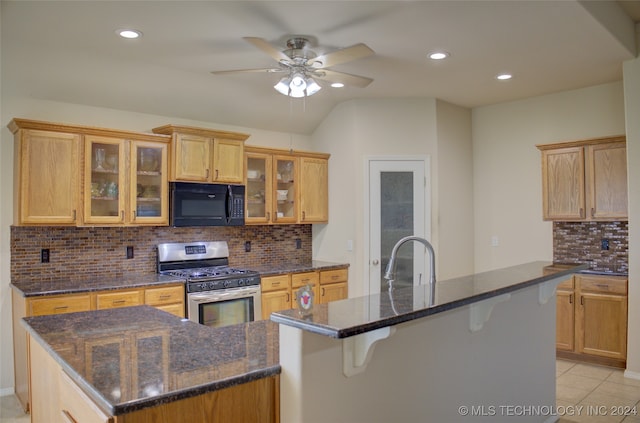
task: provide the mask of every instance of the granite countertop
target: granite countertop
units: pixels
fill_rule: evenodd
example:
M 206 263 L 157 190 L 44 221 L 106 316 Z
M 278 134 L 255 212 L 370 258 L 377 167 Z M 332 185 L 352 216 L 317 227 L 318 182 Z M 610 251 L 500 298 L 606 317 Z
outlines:
M 162 275 L 155 273 L 137 274 L 133 273 L 119 278 L 112 278 L 99 276 L 84 278 L 67 278 L 59 277 L 43 280 L 13 280 L 11 286 L 18 291 L 25 297 L 30 297 L 100 291 L 146 287 L 176 283 L 185 283 L 184 279 L 173 276 Z M 348 264 L 312 260 L 304 263 L 293 263 L 273 265 L 249 266 L 245 268 L 259 272 L 263 276 L 320 270 L 330 270 L 348 267 Z
M 443 281 L 436 281 L 436 297 L 430 306 L 429 284 L 413 287 L 395 288 L 391 294 L 387 291 L 377 294 L 337 301 L 326 304 L 315 304 L 310 315 L 303 315 L 296 309 L 275 312 L 271 316 L 271 321 L 335 338 L 344 338 L 447 311 L 489 298 L 494 297 L 587 269 L 588 265 L 575 265 L 564 268 L 551 268 L 552 262 L 534 262 L 525 264 Z
M 348 268 L 350 264 L 329 262 L 316 260 L 300 263 L 292 263 L 273 265 L 266 264 L 259 266 L 250 266 L 249 269 L 259 272 L 263 276 L 267 276 L 290 273 L 296 273 L 312 271 L 334 270 L 344 268 Z
M 97 276 L 84 279 L 66 278 L 61 277 L 43 280 L 13 280 L 11 286 L 18 291 L 25 297 L 43 296 L 87 292 L 122 289 L 148 287 L 156 285 L 162 285 L 178 283 L 185 283 L 184 279 L 152 273 L 142 274 L 131 273 L 119 278 L 108 278 Z
M 23 323 L 29 334 L 50 353 L 63 369 L 105 413 L 115 416 L 163 403 L 177 400 L 275 375 L 280 373 L 278 349 L 278 325 L 266 320 L 218 328 L 210 328 L 169 314 L 149 306 L 137 306 L 106 310 L 25 318 Z

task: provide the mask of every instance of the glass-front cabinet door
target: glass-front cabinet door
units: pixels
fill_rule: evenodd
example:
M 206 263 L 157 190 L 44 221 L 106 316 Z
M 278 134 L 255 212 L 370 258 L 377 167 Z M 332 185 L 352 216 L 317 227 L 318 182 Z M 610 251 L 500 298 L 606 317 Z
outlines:
M 249 224 L 266 223 L 270 223 L 272 216 L 272 198 L 271 194 L 272 190 L 272 160 L 270 154 L 256 153 L 247 152 L 245 155 L 246 165 L 246 181 L 245 222 Z
M 125 223 L 125 200 L 122 189 L 125 185 L 125 139 L 86 135 L 85 140 L 85 184 L 84 219 L 85 223 L 102 224 L 112 224 Z
M 297 220 L 297 194 L 296 190 L 297 172 L 297 158 L 286 156 L 274 156 L 274 189 L 273 196 L 275 205 L 274 210 L 276 214 L 272 220 L 276 223 L 295 223 Z
M 141 224 L 168 224 L 168 181 L 166 172 L 167 166 L 167 144 L 133 140 L 131 144 L 131 193 L 130 198 L 132 223 Z

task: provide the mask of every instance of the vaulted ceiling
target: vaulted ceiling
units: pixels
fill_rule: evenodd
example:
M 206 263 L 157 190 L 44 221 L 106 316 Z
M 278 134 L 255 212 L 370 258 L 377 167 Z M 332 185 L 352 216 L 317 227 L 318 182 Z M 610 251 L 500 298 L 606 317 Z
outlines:
M 482 1 L 11 1 L 1 0 L 1 34 L 2 96 L 21 96 L 271 130 L 310 134 L 337 103 L 359 98 L 431 97 L 469 108 L 622 80 L 622 62 L 637 56 L 634 22 L 640 20 L 639 1 Z M 375 80 L 365 88 L 349 86 L 339 89 L 323 84 L 323 90 L 305 99 L 292 99 L 276 92 L 272 87 L 282 75 L 266 73 L 211 75 L 214 70 L 274 67 L 274 60 L 242 37 L 259 37 L 285 49 L 286 40 L 295 34 L 308 36 L 320 54 L 363 42 L 375 51 L 375 55 L 335 66 L 333 70 L 366 76 Z M 114 31 L 123 28 L 135 28 L 144 34 L 137 40 L 122 40 Z M 427 52 L 444 48 L 451 57 L 437 62 L 426 59 Z M 503 71 L 513 74 L 512 80 L 500 81 L 494 77 Z

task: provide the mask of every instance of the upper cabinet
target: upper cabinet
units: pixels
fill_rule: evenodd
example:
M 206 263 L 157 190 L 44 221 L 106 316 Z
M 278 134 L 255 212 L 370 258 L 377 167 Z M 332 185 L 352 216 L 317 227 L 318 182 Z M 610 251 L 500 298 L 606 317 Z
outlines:
M 168 148 L 170 137 L 99 128 L 67 125 L 19 119 L 15 119 L 8 125 L 15 135 L 15 185 L 15 225 L 94 225 L 98 226 L 125 225 L 168 225 Z
M 170 180 L 177 181 L 212 183 L 224 183 L 239 184 L 244 181 L 244 141 L 250 136 L 246 134 L 183 126 L 168 125 L 152 129 L 155 134 L 172 135 L 171 160 L 169 167 L 170 171 Z
M 568 221 L 593 220 L 627 220 L 627 190 L 626 145 L 624 136 L 596 139 L 565 143 L 542 145 L 536 146 L 542 151 L 543 203 L 543 216 L 545 220 Z
M 245 224 L 284 224 L 307 223 L 326 223 L 328 219 L 328 154 L 292 151 L 246 146 L 245 151 L 247 197 L 246 202 Z
M 76 133 L 23 128 L 14 119 L 9 126 L 15 137 L 14 154 L 14 220 L 16 225 L 50 224 L 57 225 L 73 225 L 78 224 L 80 191 L 80 178 L 81 136 Z

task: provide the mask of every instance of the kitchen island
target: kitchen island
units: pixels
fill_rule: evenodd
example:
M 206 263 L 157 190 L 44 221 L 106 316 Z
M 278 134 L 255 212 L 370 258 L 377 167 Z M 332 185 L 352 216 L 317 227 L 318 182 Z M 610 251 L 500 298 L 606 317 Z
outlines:
M 436 286 L 436 298 L 430 298 L 428 286 L 408 287 L 372 295 L 324 304 L 316 304 L 311 313 L 289 310 L 272 314 L 271 319 L 280 324 L 281 418 L 282 423 L 337 422 L 507 422 L 555 422 L 555 288 L 568 275 L 586 269 L 586 265 L 551 267 L 552 263 L 535 262 L 440 282 Z
M 177 317 L 149 306 L 137 306 L 67 314 L 27 317 L 24 321 L 30 338 L 32 397 L 31 417 L 33 423 L 49 423 L 75 421 L 86 423 L 100 422 L 133 423 L 153 421 L 158 423 L 226 421 L 277 422 L 279 378 L 277 325 L 268 321 L 260 321 L 214 329 Z

